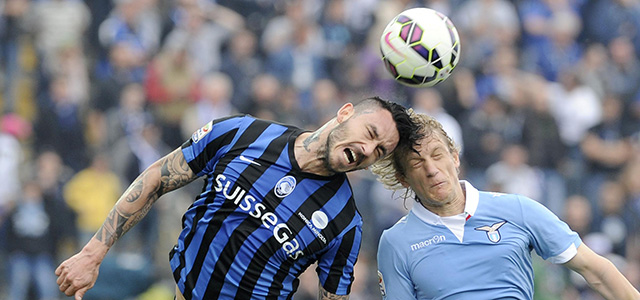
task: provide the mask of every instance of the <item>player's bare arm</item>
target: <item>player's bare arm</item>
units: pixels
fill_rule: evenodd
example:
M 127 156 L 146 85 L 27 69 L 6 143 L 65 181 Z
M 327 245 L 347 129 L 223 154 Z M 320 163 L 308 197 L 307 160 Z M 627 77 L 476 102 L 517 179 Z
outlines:
M 331 293 L 327 291 L 321 286 L 319 286 L 319 292 L 318 299 L 321 300 L 347 300 L 349 299 L 349 295 L 338 295 Z
M 93 287 L 97 279 L 100 265 L 112 245 L 123 235 L 143 218 L 161 195 L 190 183 L 197 178 L 186 162 L 180 149 L 178 148 L 153 164 L 142 173 L 136 179 L 123 194 L 109 214 L 103 224 L 94 236 L 80 252 L 62 263 L 54 272 L 58 277 L 57 282 L 60 290 L 68 296 L 75 296 L 75 300 L 80 300 L 89 289 Z
M 95 236 L 98 240 L 110 247 L 123 235 L 140 221 L 148 212 L 160 196 L 183 186 L 191 182 L 197 178 L 188 165 L 180 149 L 176 149 L 171 153 L 153 164 L 141 174 L 136 179 L 123 194 L 116 205 L 108 215 L 106 220 L 98 231 Z
M 584 244 L 578 246 L 578 252 L 575 257 L 566 263 L 566 266 L 582 275 L 593 289 L 600 293 L 606 299 L 624 299 L 635 300 L 640 299 L 640 293 L 631 284 L 617 269 L 610 261 L 594 252 Z

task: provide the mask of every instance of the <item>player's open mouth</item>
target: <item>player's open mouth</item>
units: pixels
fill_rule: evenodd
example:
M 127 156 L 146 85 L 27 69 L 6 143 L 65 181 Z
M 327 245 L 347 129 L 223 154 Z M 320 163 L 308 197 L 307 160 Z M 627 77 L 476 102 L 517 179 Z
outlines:
M 346 161 L 350 164 L 354 163 L 356 160 L 356 156 L 353 150 L 347 148 L 343 151 Z

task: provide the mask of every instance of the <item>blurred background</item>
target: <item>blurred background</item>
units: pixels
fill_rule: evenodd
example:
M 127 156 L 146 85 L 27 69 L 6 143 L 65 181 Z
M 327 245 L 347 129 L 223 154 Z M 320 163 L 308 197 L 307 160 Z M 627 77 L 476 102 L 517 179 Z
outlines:
M 377 95 L 436 117 L 462 149 L 462 176 L 478 188 L 527 195 L 544 204 L 572 227 L 593 250 L 611 259 L 636 287 L 640 286 L 640 0 L 453 0 L 447 1 L 361 0 L 0 0 L 0 299 L 63 299 L 56 286 L 53 271 L 62 260 L 77 252 L 95 232 L 128 184 L 146 167 L 187 140 L 196 129 L 215 118 L 241 112 L 313 130 L 334 116 L 340 105 Z M 201 180 L 161 198 L 146 218 L 117 243 L 103 263 L 98 282 L 84 299 L 173 299 L 174 286 L 167 255 L 178 235 L 181 216 L 201 188 Z M 450 78 L 433 89 L 414 89 L 398 85 L 384 69 L 377 46 L 382 29 L 399 11 L 416 6 L 431 7 L 451 17 L 461 36 L 462 59 Z M 409 211 L 412 201 L 385 190 L 367 170 L 349 174 L 364 221 L 364 239 L 350 299 L 380 299 L 376 273 L 376 252 L 379 235 Z M 578 276 L 535 256 L 536 299 L 598 299 Z M 295 300 L 317 299 L 317 281 L 313 265 L 303 276 Z

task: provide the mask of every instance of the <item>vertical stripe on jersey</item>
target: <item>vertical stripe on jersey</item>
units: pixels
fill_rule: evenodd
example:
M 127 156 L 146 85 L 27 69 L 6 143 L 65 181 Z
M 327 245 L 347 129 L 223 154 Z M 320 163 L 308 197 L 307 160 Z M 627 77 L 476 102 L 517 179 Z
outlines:
M 193 234 L 186 235 L 185 240 L 200 242 L 198 245 L 185 244 L 185 251 L 198 249 L 195 261 L 192 266 L 183 266 L 179 269 L 192 267 L 185 278 L 184 286 L 185 285 L 184 295 L 185 299 L 191 299 L 192 291 L 195 287 L 211 242 L 219 230 L 224 219 L 236 209 L 234 202 L 224 201 L 223 205 L 215 214 L 209 223 L 208 228 L 200 238 L 193 229 Z M 239 132 L 240 136 L 235 143 L 230 146 L 233 148 L 245 148 L 257 140 L 260 135 L 268 128 L 270 124 L 265 122 L 252 122 L 245 131 Z M 216 195 L 215 191 L 207 196 L 206 203 L 212 202 Z M 192 222 L 192 227 L 195 228 L 197 223 L 204 217 L 203 213 L 199 218 L 194 218 Z M 201 207 L 203 207 L 206 213 L 207 207 L 204 203 Z M 212 175 L 208 180 L 215 180 Z M 175 270 L 179 273 L 183 270 Z
M 306 225 L 297 215 L 298 211 L 309 216 L 326 204 L 313 201 L 309 199 L 331 199 L 346 181 L 345 177 L 341 176 L 335 176 L 332 180 L 326 183 L 302 201 L 297 195 L 289 195 L 295 197 L 287 198 L 287 200 L 299 201 L 298 210 L 291 214 L 286 222 L 289 226 L 292 232 L 300 232 Z M 251 298 L 251 294 L 267 264 L 280 247 L 276 240 L 275 236 L 271 236 L 268 240 L 264 242 L 257 252 L 262 255 L 255 255 L 249 264 L 249 268 L 243 277 L 239 285 L 243 289 L 239 289 L 235 299 L 247 299 Z M 277 295 L 280 293 L 270 288 L 269 295 L 273 294 Z M 302 249 L 305 255 L 310 255 L 309 251 Z M 277 279 L 273 277 L 269 286 Z M 287 262 L 293 263 L 293 260 L 287 258 Z M 299 185 L 305 184 L 300 181 Z M 313 179 L 304 179 L 308 181 Z
M 357 214 L 350 184 L 345 180 L 338 193 L 333 198 L 323 205 L 327 210 L 340 209 L 340 211 L 327 227 L 321 231 L 329 243 L 330 243 L 347 228 L 358 225 L 361 221 L 360 217 L 353 219 Z M 281 290 L 285 284 L 287 276 L 292 273 L 291 268 L 295 267 L 292 262 L 286 261 L 279 268 L 270 287 L 269 295 L 277 295 L 277 292 Z M 316 237 L 311 244 L 307 245 L 307 249 L 316 249 L 320 248 L 321 240 Z M 332 200 L 341 201 L 346 198 L 349 200 L 344 203 L 336 203 Z M 337 291 L 324 287 L 330 292 L 335 293 Z M 317 254 L 322 255 L 327 249 Z M 325 278 L 320 278 L 322 283 Z M 308 212 L 302 214 L 310 215 Z M 346 242 L 342 239 L 341 243 Z M 304 269 L 298 271 L 301 273 Z M 348 242 L 353 244 L 353 241 Z M 354 254 L 357 256 L 357 252 Z M 278 299 L 276 297 L 272 299 Z
M 235 228 L 228 240 L 234 242 L 228 242 L 222 250 L 213 271 L 206 290 L 204 294 L 204 299 L 216 299 L 222 290 L 227 273 L 237 256 L 237 254 L 245 241 L 249 238 L 254 231 L 263 225 L 259 220 L 252 219 L 253 217 L 247 215 L 240 225 Z M 282 175 L 275 176 L 269 174 L 275 172 L 282 174 L 282 170 L 273 170 L 269 169 L 263 173 L 249 174 L 243 174 L 249 181 L 249 186 L 253 186 L 252 191 L 258 186 L 258 182 L 268 190 L 257 192 L 265 194 L 261 203 L 267 207 L 264 211 L 275 212 L 275 206 L 271 203 L 277 203 L 281 201 L 274 195 L 273 188 Z M 288 161 L 288 151 L 284 148 L 289 144 L 279 144 L 275 145 L 269 145 L 269 151 L 263 154 L 263 158 L 269 161 Z M 278 160 L 272 157 L 279 153 Z M 289 163 L 284 164 L 278 163 L 281 165 L 288 165 Z
M 349 282 L 348 287 L 346 291 L 337 291 L 340 284 L 346 263 L 349 257 L 355 254 L 356 256 L 359 251 L 360 243 L 354 244 L 354 240 L 356 240 L 356 235 L 360 233 L 357 227 L 354 227 L 344 235 L 343 240 L 337 252 L 334 257 L 333 263 L 330 270 L 329 275 L 323 285 L 326 290 L 334 293 L 345 292 L 340 294 L 349 294 L 352 282 Z
M 238 130 L 236 127 L 227 133 L 229 134 L 220 135 L 209 142 L 201 152 L 215 153 L 219 149 L 231 143 L 233 136 L 235 136 Z M 196 161 L 197 157 L 192 161 L 196 163 L 189 162 L 189 165 L 192 171 L 197 174 L 203 169 L 199 166 L 204 166 L 208 162 L 200 160 L 201 161 Z M 193 220 L 200 220 L 207 210 L 207 206 L 203 205 L 201 206 L 195 207 L 195 215 Z M 184 243 L 186 249 L 191 242 L 196 228 L 195 226 L 191 226 L 191 231 L 185 236 Z M 180 255 L 180 267 L 173 272 L 174 277 L 178 283 L 180 272 L 185 265 L 184 256 Z M 190 139 L 182 145 L 182 149 L 193 146 L 192 140 Z M 202 193 L 206 192 L 206 186 L 212 182 L 205 180 Z M 182 218 L 183 227 L 187 219 L 187 215 L 185 214 Z M 228 120 L 228 118 L 221 120 L 223 121 Z M 219 120 L 216 124 L 222 123 Z M 190 209 L 194 206 L 192 205 Z
M 216 299 L 218 295 L 212 296 L 208 296 L 204 290 L 211 281 L 219 275 L 222 275 L 221 282 L 222 285 L 230 263 L 224 265 L 228 267 L 220 269 L 226 261 L 232 261 L 232 257 L 236 255 L 241 243 L 238 243 L 235 238 L 231 237 L 225 240 L 224 248 L 218 258 L 213 271 L 207 270 L 213 275 L 209 278 L 200 278 L 200 274 L 204 260 L 210 250 L 212 241 L 215 245 L 215 238 L 225 219 L 239 207 L 231 201 L 225 201 L 224 202 L 221 208 L 213 215 L 205 234 L 206 238 L 200 246 L 195 264 L 198 267 L 191 270 L 187 276 L 187 280 L 194 280 L 193 285 L 199 295 L 205 294 L 202 299 Z M 268 145 L 261 145 L 254 147 L 248 145 L 244 145 L 240 147 L 233 147 L 233 149 L 240 149 L 263 148 L 267 149 L 258 160 L 263 161 L 275 161 L 280 156 L 288 157 L 285 155 L 281 155 L 288 143 L 288 138 L 273 138 L 263 139 L 271 143 Z M 257 180 L 278 180 L 271 177 L 264 175 L 269 173 L 269 170 L 263 172 L 262 170 L 254 168 L 246 168 L 228 191 L 234 191 L 241 186 L 240 183 L 245 187 L 252 186 L 260 186 Z M 272 125 L 263 131 L 263 134 L 269 134 L 277 136 L 288 136 L 292 130 L 279 125 Z M 216 166 L 216 173 L 222 174 L 227 165 L 222 163 Z M 270 191 L 275 184 L 275 181 L 268 185 Z M 257 193 L 258 194 L 265 193 L 265 190 Z M 261 142 L 260 137 L 255 142 Z M 262 166 L 265 168 L 271 167 L 269 166 Z

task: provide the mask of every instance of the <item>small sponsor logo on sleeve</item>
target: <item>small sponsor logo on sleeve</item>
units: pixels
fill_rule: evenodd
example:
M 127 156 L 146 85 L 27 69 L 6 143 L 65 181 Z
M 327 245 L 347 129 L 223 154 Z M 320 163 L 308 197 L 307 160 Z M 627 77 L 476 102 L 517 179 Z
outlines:
M 378 270 L 378 272 L 379 286 L 381 294 L 383 297 L 386 296 L 386 290 L 384 281 L 382 273 Z
M 196 143 L 202 139 L 204 137 L 211 131 L 212 127 L 212 121 L 211 121 L 205 125 L 201 128 L 197 130 L 197 131 L 193 133 L 192 138 L 193 142 Z

